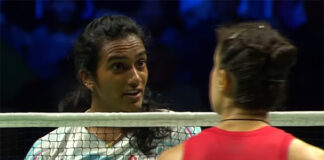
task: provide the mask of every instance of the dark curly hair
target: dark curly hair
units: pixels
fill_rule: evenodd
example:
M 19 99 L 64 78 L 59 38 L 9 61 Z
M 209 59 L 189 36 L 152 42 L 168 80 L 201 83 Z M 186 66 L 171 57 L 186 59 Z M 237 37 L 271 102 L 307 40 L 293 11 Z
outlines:
M 275 30 L 270 27 L 271 26 L 264 22 L 249 22 L 220 28 L 216 30 L 218 37 L 218 43 L 220 58 L 220 68 L 228 71 L 234 80 L 234 84 L 233 95 L 236 103 L 243 108 L 250 110 L 263 110 L 268 111 L 273 109 L 282 103 L 286 86 L 286 82 L 292 66 L 295 64 L 297 55 L 297 50 L 295 46 Z
M 145 46 L 146 42 L 143 31 L 130 17 L 119 15 L 113 15 L 111 16 L 105 16 L 95 19 L 87 25 L 85 29 L 76 42 L 74 48 L 73 54 L 76 71 L 82 70 L 92 74 L 93 77 L 96 77 L 96 71 L 99 58 L 99 51 L 103 44 L 117 39 L 124 38 L 132 34 L 137 36 L 142 40 Z M 123 128 L 124 134 L 131 133 L 130 142 L 131 146 L 138 149 L 146 155 L 151 155 L 151 150 L 155 148 L 160 140 L 170 135 L 170 129 L 165 127 L 143 127 L 139 128 Z M 87 110 L 91 104 L 91 91 L 82 84 L 79 78 L 79 83 L 75 90 L 69 94 L 60 102 L 59 107 L 62 111 L 73 112 L 78 112 Z M 142 111 L 145 112 L 158 111 L 162 106 L 152 100 L 150 91 L 146 89 L 144 97 Z

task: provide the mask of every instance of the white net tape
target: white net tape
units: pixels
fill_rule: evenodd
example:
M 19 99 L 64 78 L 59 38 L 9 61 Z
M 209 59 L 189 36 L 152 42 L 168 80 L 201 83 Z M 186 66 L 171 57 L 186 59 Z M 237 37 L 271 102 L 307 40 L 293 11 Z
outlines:
M 218 114 L 211 112 L 147 112 L 145 113 L 0 113 L 0 128 L 25 127 L 60 127 L 64 126 L 68 127 L 83 126 L 97 126 L 126 127 L 142 127 L 165 126 L 214 126 L 218 124 L 220 118 Z M 269 120 L 272 126 L 324 126 L 324 111 L 291 111 L 287 112 L 269 112 Z

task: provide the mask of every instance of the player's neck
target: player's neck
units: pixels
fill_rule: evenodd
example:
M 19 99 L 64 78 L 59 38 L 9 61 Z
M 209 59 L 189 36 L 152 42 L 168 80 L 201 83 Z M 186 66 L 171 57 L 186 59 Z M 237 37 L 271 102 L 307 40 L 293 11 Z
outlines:
M 108 144 L 110 144 L 110 146 L 113 145 L 119 141 L 124 135 L 124 134 L 121 128 L 107 127 L 87 127 L 87 129 L 90 133 L 94 135 L 98 138 L 104 141 Z
M 258 129 L 269 125 L 266 112 L 251 112 L 238 108 L 231 108 L 233 109 L 224 110 L 221 114 L 221 120 L 218 126 L 219 128 L 230 131 L 249 131 Z

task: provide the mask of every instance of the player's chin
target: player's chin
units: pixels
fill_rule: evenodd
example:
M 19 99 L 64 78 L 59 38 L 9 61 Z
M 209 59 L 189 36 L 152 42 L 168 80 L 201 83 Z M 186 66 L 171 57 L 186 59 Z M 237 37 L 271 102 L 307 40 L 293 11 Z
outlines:
M 138 112 L 142 111 L 142 101 L 138 101 L 138 102 L 131 103 L 127 105 L 127 112 Z

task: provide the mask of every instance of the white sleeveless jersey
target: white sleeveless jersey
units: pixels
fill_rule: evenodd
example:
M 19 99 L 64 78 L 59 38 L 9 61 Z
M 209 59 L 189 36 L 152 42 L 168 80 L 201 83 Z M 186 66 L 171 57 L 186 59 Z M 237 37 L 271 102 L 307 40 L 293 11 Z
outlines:
M 155 149 L 152 150 L 153 153 L 152 156 L 146 156 L 139 150 L 130 146 L 129 140 L 130 140 L 129 136 L 125 136 L 117 143 L 113 146 L 108 148 L 106 142 L 98 138 L 93 134 L 90 133 L 86 128 L 82 127 L 60 127 L 41 138 L 35 142 L 29 151 L 25 159 L 26 160 L 150 160 L 157 159 L 157 157 L 160 153 L 169 148 L 177 145 L 181 143 L 185 140 L 194 135 L 201 132 L 201 129 L 198 127 L 176 127 L 172 128 L 171 127 L 172 131 L 171 135 L 160 142 Z

